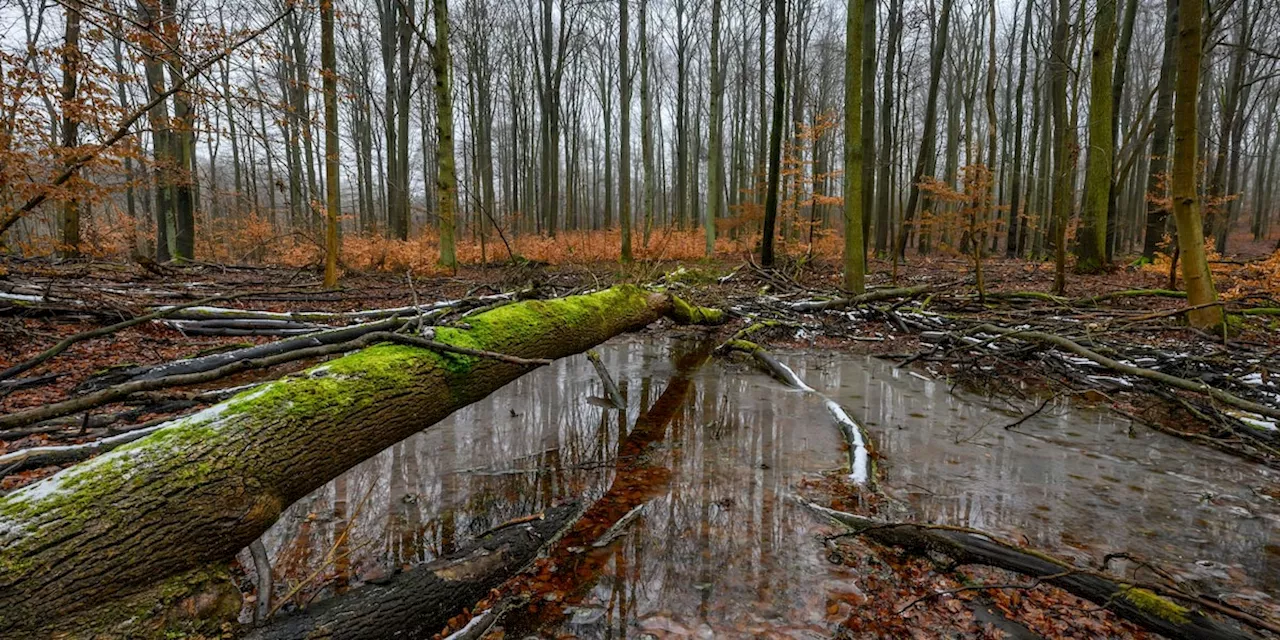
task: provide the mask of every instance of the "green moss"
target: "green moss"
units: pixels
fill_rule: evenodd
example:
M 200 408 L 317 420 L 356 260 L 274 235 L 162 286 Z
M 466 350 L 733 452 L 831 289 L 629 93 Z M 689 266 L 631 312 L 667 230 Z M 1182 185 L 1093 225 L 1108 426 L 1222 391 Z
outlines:
M 1149 590 L 1122 584 L 1122 589 L 1116 594 L 1145 613 L 1178 624 L 1185 624 L 1189 622 L 1190 610 L 1156 594 Z
M 698 286 L 715 283 L 721 275 L 710 269 L 698 268 L 689 268 L 682 266 L 664 276 L 663 280 L 668 283 L 678 283 L 690 286 Z
M 751 354 L 761 350 L 760 346 L 753 342 L 741 339 L 731 339 L 719 347 L 724 350 L 733 350 L 740 351 Z
M 671 297 L 673 305 L 672 316 L 678 322 L 685 324 L 712 325 L 722 324 L 727 318 L 722 310 L 691 305 L 673 294 Z

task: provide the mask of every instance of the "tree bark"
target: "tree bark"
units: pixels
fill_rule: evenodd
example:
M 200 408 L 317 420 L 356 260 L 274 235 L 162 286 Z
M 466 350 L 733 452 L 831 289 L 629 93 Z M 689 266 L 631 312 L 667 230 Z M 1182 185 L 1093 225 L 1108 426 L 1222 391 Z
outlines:
M 436 104 L 437 147 L 436 152 L 437 174 L 437 210 L 440 230 L 439 265 L 456 271 L 455 228 L 458 197 L 454 142 L 451 80 L 452 68 L 450 61 L 448 10 L 447 0 L 432 0 L 435 29 L 435 39 L 432 59 Z
M 648 0 L 640 0 L 639 33 L 639 49 L 642 152 L 643 178 L 643 213 L 642 246 L 647 249 L 652 229 L 654 208 L 656 204 L 656 179 L 653 132 L 653 98 L 650 83 L 649 39 L 647 26 Z
M 1051 46 L 1050 92 L 1053 116 L 1053 130 L 1052 141 L 1054 152 L 1052 218 L 1053 240 L 1055 244 L 1055 270 L 1054 293 L 1062 296 L 1065 292 L 1065 278 L 1066 230 L 1073 201 L 1073 180 L 1075 161 L 1073 126 L 1068 117 L 1068 90 L 1070 70 L 1069 33 L 1068 29 L 1070 5 L 1069 0 L 1058 0 Z
M 66 5 L 65 33 L 62 59 L 61 112 L 61 144 L 68 158 L 74 157 L 74 150 L 78 145 L 78 134 L 80 117 L 76 112 L 80 109 L 77 105 L 79 68 L 81 63 L 80 38 L 81 30 L 81 0 L 70 0 Z M 75 198 L 70 198 L 61 203 L 61 253 L 66 257 L 78 257 L 80 241 L 80 202 Z
M 895 57 L 900 47 L 902 28 L 901 12 L 902 0 L 890 0 L 889 5 L 885 62 L 883 78 L 883 93 L 880 118 L 881 124 L 880 151 L 877 159 L 878 173 L 875 187 L 877 191 L 875 208 L 876 218 L 875 241 L 874 249 L 878 256 L 883 256 L 887 253 L 892 218 L 890 208 L 891 196 L 890 181 L 894 144 L 893 109 L 895 102 L 894 93 Z M 866 80 L 874 82 L 874 78 Z
M 1089 130 L 1086 177 L 1081 217 L 1082 224 L 1077 242 L 1077 258 L 1076 271 L 1084 273 L 1096 273 L 1106 266 L 1106 238 L 1108 206 L 1113 172 L 1114 145 L 1113 134 L 1113 68 L 1116 36 L 1116 0 L 1099 0 L 1093 46 L 1089 114 Z
M 714 254 L 716 229 L 716 220 L 722 216 L 724 196 L 723 192 L 725 179 L 724 164 L 723 124 L 724 118 L 724 63 L 721 48 L 721 32 L 722 0 L 712 0 L 710 68 L 710 118 L 708 184 L 708 207 L 705 219 L 705 256 L 710 257 Z
M 189 417 L 177 420 L 149 437 L 0 498 L 0 624 L 0 637 L 28 637 L 36 630 L 74 629 L 82 633 L 139 614 L 136 608 L 118 606 L 122 598 L 152 608 L 148 587 L 228 559 L 264 532 L 286 507 L 358 462 L 482 398 L 530 370 L 529 366 L 483 357 L 445 353 L 403 345 L 381 345 L 326 363 L 299 375 L 264 385 Z M 724 315 L 690 306 L 670 296 L 625 285 L 586 296 L 511 304 L 468 318 L 469 329 L 436 328 L 435 341 L 522 357 L 556 358 L 578 353 L 622 332 L 638 329 L 666 315 L 683 322 L 718 322 Z
M 1176 72 L 1179 0 L 1166 0 L 1166 10 L 1162 62 L 1158 78 L 1156 106 L 1153 115 L 1153 130 L 1146 186 L 1146 218 L 1143 257 L 1147 260 L 1153 260 L 1164 233 L 1171 208 L 1166 201 L 1169 185 L 1167 172 L 1169 161 L 1170 129 L 1172 122 L 1174 90 Z
M 864 171 L 863 90 L 863 48 L 868 45 L 874 50 L 875 42 L 864 43 L 864 30 L 858 22 L 864 19 L 865 0 L 849 0 L 847 5 L 844 118 L 844 250 L 844 289 L 855 294 L 861 294 L 865 288 L 865 261 L 864 218 L 868 215 L 864 208 Z
M 1204 250 L 1204 232 L 1201 215 L 1201 201 L 1196 179 L 1197 166 L 1199 81 L 1202 56 L 1203 8 L 1201 3 L 1192 1 L 1180 3 L 1176 87 L 1173 121 L 1174 146 L 1171 188 L 1173 209 L 1182 263 L 1182 272 L 1190 306 L 1196 308 L 1188 313 L 1189 323 L 1195 328 L 1208 329 L 1220 325 L 1225 319 L 1222 307 L 1203 306 L 1218 300 Z
M 1006 250 L 1006 257 L 1017 257 L 1022 255 L 1023 241 L 1026 230 L 1026 225 L 1023 219 L 1022 207 L 1029 203 L 1021 202 L 1021 188 L 1023 173 L 1023 125 L 1026 99 L 1025 88 L 1029 43 L 1033 24 L 1034 2 L 1029 1 L 1025 8 L 1017 85 L 1014 98 L 1017 102 L 1014 129 L 1013 157 L 1011 170 L 1012 176 L 1011 195 Z M 1032 91 L 1031 99 L 1033 105 L 1037 104 L 1035 91 Z M 1034 149 L 1034 134 L 1032 134 L 1032 141 L 1029 146 Z M 1030 156 L 1034 164 L 1034 151 Z
M 325 155 L 326 205 L 324 286 L 328 288 L 336 287 L 338 279 L 340 208 L 340 170 L 337 98 L 337 75 L 334 36 L 335 13 L 332 0 L 320 0 L 321 20 L 321 55 L 325 136 Z
M 786 63 L 785 43 L 786 37 L 786 0 L 775 0 L 775 9 L 774 70 L 774 89 L 769 148 L 768 186 L 765 197 L 761 259 L 761 264 L 766 267 L 772 267 L 774 263 L 775 230 L 778 207 L 780 184 L 781 141 L 786 89 L 785 69 Z
M 631 109 L 632 73 L 629 62 L 630 51 L 629 44 L 630 25 L 629 20 L 629 0 L 620 0 L 619 17 L 619 69 L 621 126 L 619 148 L 619 216 L 621 261 L 627 263 L 633 261 L 631 232 L 632 214 L 631 189 L 632 183 L 631 160 Z

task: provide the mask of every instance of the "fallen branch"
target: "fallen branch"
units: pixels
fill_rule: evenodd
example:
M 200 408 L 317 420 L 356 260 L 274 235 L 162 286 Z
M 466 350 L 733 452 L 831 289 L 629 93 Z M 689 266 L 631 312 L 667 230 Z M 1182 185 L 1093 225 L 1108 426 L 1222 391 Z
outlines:
M 471 305 L 481 306 L 513 299 L 516 294 L 505 293 L 491 295 L 390 308 L 345 312 L 308 311 L 278 312 L 236 309 L 195 304 L 182 306 L 179 312 L 168 317 L 177 320 L 198 321 L 221 320 L 243 320 L 284 321 L 307 323 L 338 323 L 365 322 L 399 316 L 427 313 Z
M 240 294 L 219 295 L 206 298 L 188 304 L 170 307 L 107 326 L 80 333 L 69 337 L 34 357 L 26 361 L 0 371 L 0 380 L 8 380 L 29 370 L 55 357 L 77 343 L 112 334 L 124 329 L 153 320 L 166 317 L 186 308 L 204 305 L 217 300 L 227 300 L 253 293 L 245 292 Z
M 975 332 L 988 333 L 1030 341 L 1037 341 L 1050 344 L 1092 361 L 1102 366 L 1124 374 L 1149 380 L 1180 389 L 1205 394 L 1216 400 L 1243 410 L 1276 419 L 1280 419 L 1280 409 L 1247 400 L 1203 383 L 1189 380 L 1157 371 L 1126 364 L 1100 354 L 1065 337 L 1038 331 L 1010 329 L 984 323 L 973 328 Z
M 602 382 L 604 388 L 608 397 L 616 409 L 621 410 L 626 410 L 626 404 L 615 382 L 607 369 L 603 363 L 598 353 L 593 349 L 586 352 L 587 357 L 595 369 Z
M 308 348 L 346 343 L 369 333 L 395 330 L 407 322 L 407 318 L 393 317 L 384 320 L 324 331 L 239 349 L 154 365 L 135 367 L 109 372 L 91 379 L 80 386 L 81 390 L 96 390 L 114 384 L 201 373 L 218 369 L 238 361 L 265 358 Z
M 807 507 L 865 537 L 884 545 L 900 547 L 915 553 L 946 555 L 958 565 L 976 564 L 990 566 L 1026 575 L 1052 585 L 1111 610 L 1122 618 L 1168 637 L 1180 640 L 1247 640 L 1253 636 L 1206 616 L 1198 610 L 1177 604 L 1174 599 L 1189 602 L 1198 607 L 1210 608 L 1212 601 L 1159 586 L 1122 581 L 1097 572 L 1078 568 L 1042 553 L 1030 551 L 1002 542 L 985 533 L 961 528 L 903 523 L 887 523 L 801 501 Z M 1273 624 L 1246 613 L 1237 616 L 1232 609 L 1218 605 L 1213 610 L 1248 624 Z
M 0 456 L 0 477 L 30 469 L 53 465 L 61 465 L 83 461 L 99 454 L 107 452 L 150 435 L 172 419 L 167 417 L 151 420 L 134 429 L 86 443 L 69 445 L 32 447 L 5 454 Z
M 793 303 L 789 305 L 792 310 L 803 312 L 820 311 L 842 309 L 852 306 L 891 299 L 912 297 L 931 292 L 935 290 L 938 286 L 930 284 L 911 287 L 873 290 L 857 296 L 821 301 L 806 301 Z
M 283 320 L 210 320 L 206 321 L 172 320 L 164 323 L 184 335 L 217 336 L 231 337 L 242 336 L 289 336 L 310 334 L 328 328 L 324 325 Z

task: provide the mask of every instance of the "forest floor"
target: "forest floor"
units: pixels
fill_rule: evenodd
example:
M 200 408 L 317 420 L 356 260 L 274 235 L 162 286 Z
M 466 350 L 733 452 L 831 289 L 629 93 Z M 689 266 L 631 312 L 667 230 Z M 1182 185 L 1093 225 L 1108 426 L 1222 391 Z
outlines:
M 449 277 L 347 272 L 337 290 L 323 290 L 316 272 L 304 269 L 196 264 L 177 266 L 8 259 L 0 264 L 0 311 L 0 369 L 24 362 L 68 337 L 143 314 L 151 308 L 231 294 L 237 297 L 209 302 L 216 306 L 279 312 L 368 310 L 532 289 L 542 296 L 571 294 L 623 282 L 664 285 L 699 304 L 727 309 L 736 318 L 716 336 L 721 340 L 760 321 L 750 338 L 772 347 L 847 351 L 884 357 L 993 397 L 1041 399 L 1041 407 L 1060 398 L 1113 410 L 1131 420 L 1280 469 L 1280 439 L 1268 417 L 1228 407 L 1205 395 L 1116 372 L 1043 345 L 999 338 L 978 328 L 987 323 L 1016 332 L 1037 331 L 1063 336 L 1121 360 L 1227 390 L 1236 397 L 1280 410 L 1280 256 L 1258 248 L 1254 255 L 1215 261 L 1213 269 L 1228 310 L 1238 312 L 1226 336 L 1196 331 L 1179 322 L 1186 299 L 1169 292 L 1168 263 L 1124 267 L 1099 275 L 1069 274 L 1067 296 L 1052 296 L 1053 264 L 993 258 L 985 262 L 986 296 L 980 301 L 972 285 L 970 261 L 960 257 L 912 258 L 891 282 L 889 262 L 872 260 L 868 289 L 913 288 L 899 296 L 798 314 L 793 304 L 839 297 L 839 265 L 828 260 L 788 261 L 775 270 L 763 270 L 747 260 L 465 267 Z M 273 336 L 189 335 L 169 322 L 153 320 L 75 344 L 59 356 L 12 379 L 0 391 L 0 416 L 82 394 L 84 385 L 109 370 L 166 362 L 278 340 Z M 956 574 L 921 560 L 889 553 L 879 560 L 847 545 L 831 552 L 843 562 L 868 569 L 872 584 L 895 598 L 866 598 L 845 625 L 853 638 L 865 632 L 904 638 L 909 630 L 884 627 L 885 619 L 917 629 L 946 629 L 976 637 L 1018 637 L 1017 631 L 1001 631 L 955 599 L 925 597 L 989 574 Z M 0 455 L 37 447 L 92 441 L 201 406 L 203 392 L 280 376 L 308 364 L 300 361 L 266 371 L 251 371 L 181 391 L 150 392 L 30 428 L 2 433 Z M 1145 637 L 1142 632 L 1083 601 L 1056 590 L 997 589 L 963 595 L 1008 618 L 1029 622 L 1044 637 Z M 11 490 L 58 472 L 59 464 L 11 472 L 0 466 L 0 491 Z M 912 592 L 924 598 L 906 618 L 870 605 L 897 602 Z M 827 487 L 830 504 L 866 505 L 864 498 Z M 690 331 L 662 326 L 653 331 Z

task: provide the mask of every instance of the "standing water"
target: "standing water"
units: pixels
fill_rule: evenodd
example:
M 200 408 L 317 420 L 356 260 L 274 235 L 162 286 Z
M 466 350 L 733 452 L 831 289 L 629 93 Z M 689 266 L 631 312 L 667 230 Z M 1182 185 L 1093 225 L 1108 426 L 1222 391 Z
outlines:
M 829 596 L 859 592 L 858 576 L 849 568 L 828 564 L 818 533 L 823 526 L 787 497 L 804 491 L 801 482 L 827 471 L 848 471 L 844 438 L 821 396 L 792 389 L 751 368 L 705 359 L 705 345 L 631 337 L 609 342 L 599 352 L 627 398 L 626 419 L 600 399 L 602 387 L 586 357 L 566 358 L 521 378 L 493 395 L 366 461 L 292 506 L 263 539 L 275 569 L 276 594 L 300 602 L 324 597 L 440 556 L 497 525 L 570 499 L 607 501 L 629 516 L 623 534 L 600 548 L 585 549 L 574 581 L 541 616 L 506 623 L 526 633 L 594 637 L 784 634 L 794 637 L 828 637 L 842 616 L 826 616 Z M 923 380 L 872 358 L 795 353 L 779 356 L 805 383 L 849 409 L 871 431 L 889 493 L 906 503 L 915 519 L 987 529 L 1056 553 L 1095 560 L 1108 552 L 1130 550 L 1203 581 L 1227 581 L 1229 588 L 1255 597 L 1280 585 L 1280 560 L 1271 532 L 1280 521 L 1275 472 L 1140 428 L 1131 438 L 1125 421 L 1088 411 L 1044 412 L 1009 432 L 1001 427 L 1017 418 L 981 398 L 949 393 L 944 383 Z

